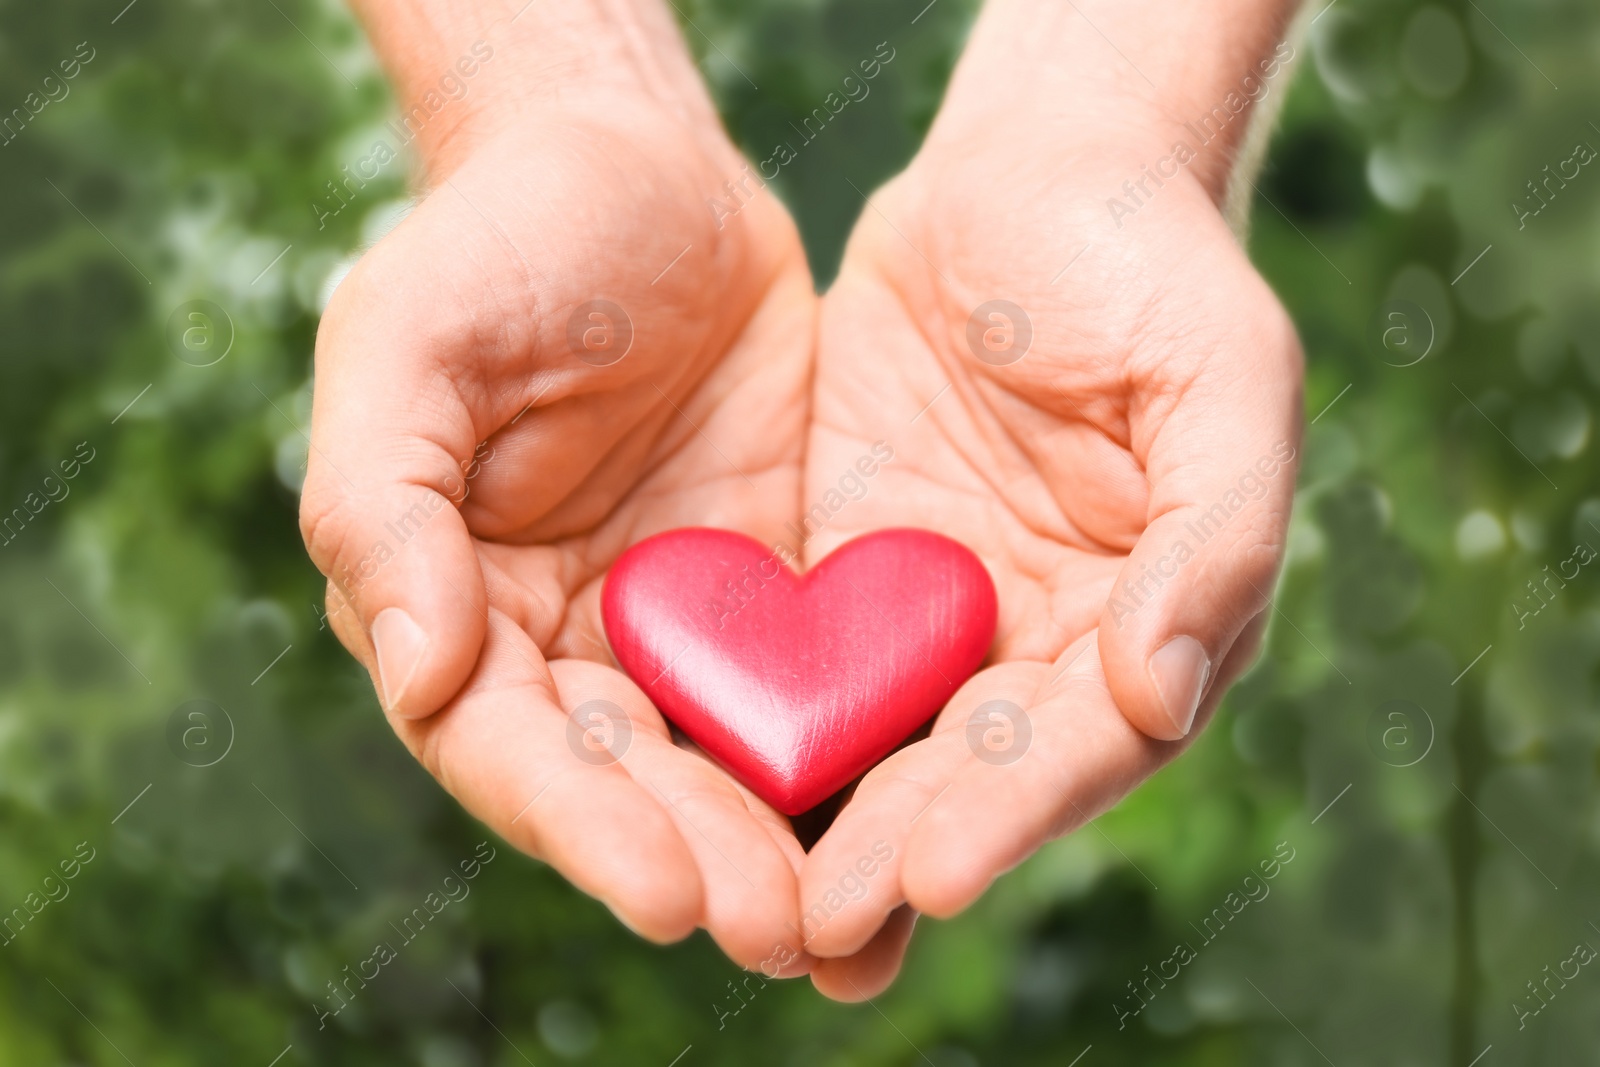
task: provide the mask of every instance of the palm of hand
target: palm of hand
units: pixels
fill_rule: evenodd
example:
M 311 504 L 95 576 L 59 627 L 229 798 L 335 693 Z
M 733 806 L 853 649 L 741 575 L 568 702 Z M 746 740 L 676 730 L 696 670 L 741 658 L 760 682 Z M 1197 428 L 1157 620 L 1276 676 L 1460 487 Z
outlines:
M 820 898 L 877 842 L 895 851 L 862 897 L 807 928 L 818 987 L 845 1000 L 871 995 L 894 975 L 916 909 L 947 917 L 969 906 L 993 879 L 1046 841 L 1108 807 L 1183 747 L 1141 734 L 1119 708 L 1102 663 L 1109 602 L 1153 516 L 1178 503 L 1160 478 L 1204 458 L 1223 387 L 1203 361 L 1212 357 L 1259 364 L 1267 390 L 1292 393 L 1297 377 L 1293 343 L 1280 338 L 1258 348 L 1250 333 L 1276 323 L 1291 337 L 1274 300 L 1233 243 L 1209 202 L 1182 205 L 1142 233 L 1097 231 L 1095 216 L 1051 217 L 1106 177 L 1019 167 L 996 196 L 993 154 L 972 152 L 980 164 L 922 159 L 865 208 L 837 284 L 824 300 L 807 472 L 808 499 L 873 439 L 889 440 L 896 452 L 863 499 L 850 505 L 807 547 L 808 562 L 873 527 L 911 525 L 944 531 L 981 555 L 997 582 L 1002 614 L 990 665 L 963 686 L 934 724 L 932 735 L 901 750 L 867 775 L 802 870 L 802 906 Z M 1248 630 L 1225 654 L 1203 718 L 1253 653 L 1260 627 L 1244 617 L 1232 633 Z M 1292 438 L 1289 427 L 1263 424 L 1252 431 Z M 1269 549 L 1278 533 L 1263 527 L 1252 532 Z
M 434 639 L 423 667 L 385 703 L 400 739 L 471 812 L 526 851 L 545 859 L 647 936 L 672 940 L 704 924 L 735 961 L 754 968 L 794 937 L 795 872 L 802 854 L 786 822 L 699 754 L 675 747 L 661 718 L 631 681 L 610 665 L 598 614 L 599 585 L 610 562 L 634 540 L 673 526 L 714 523 L 775 541 L 798 496 L 815 297 L 794 228 L 776 204 L 750 204 L 736 229 L 720 233 L 700 191 L 738 172 L 737 158 L 719 132 L 631 100 L 626 108 L 595 106 L 592 122 L 564 113 L 543 126 L 537 119 L 472 153 L 339 287 L 319 333 L 318 414 L 336 409 L 340 421 L 317 434 L 303 504 L 308 543 L 319 560 L 350 560 L 367 541 L 348 516 L 428 516 L 390 561 L 352 592 L 359 603 L 416 573 L 428 572 Z M 330 583 L 330 620 L 384 690 L 380 666 L 360 614 L 339 608 L 343 593 Z M 399 497 L 346 505 L 374 461 L 401 468 Z M 394 350 L 394 376 L 379 382 L 342 353 Z M 582 704 L 596 711 L 593 736 L 574 732 L 568 713 Z M 402 433 L 392 432 L 389 404 L 412 414 Z

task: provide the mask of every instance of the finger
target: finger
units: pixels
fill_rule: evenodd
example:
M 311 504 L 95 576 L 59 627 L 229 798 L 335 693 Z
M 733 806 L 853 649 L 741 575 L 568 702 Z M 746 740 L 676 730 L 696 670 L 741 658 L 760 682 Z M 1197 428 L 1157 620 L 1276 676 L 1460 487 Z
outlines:
M 935 729 L 933 735 L 898 752 L 868 773 L 807 858 L 800 877 L 801 925 L 809 953 L 826 959 L 859 953 L 906 898 L 900 880 L 905 844 L 924 814 L 973 756 L 963 729 Z M 946 709 L 975 706 L 974 693 L 984 690 L 1006 693 L 1024 704 L 1037 686 L 1029 677 L 1017 682 L 1018 665 L 993 667 L 968 681 L 951 699 Z
M 1189 741 L 1159 742 L 1134 729 L 1108 695 L 1093 634 L 1062 656 L 1062 666 L 1030 665 L 1038 690 L 1025 707 L 1030 742 L 1012 762 L 969 761 L 922 818 L 906 845 L 901 878 L 906 897 L 913 907 L 939 917 L 951 917 L 969 906 L 1003 873 L 1018 865 L 1046 842 L 1100 815 L 1182 750 Z M 1228 685 L 1247 667 L 1258 645 L 1265 619 L 1259 618 L 1246 628 L 1219 672 L 1217 683 L 1200 712 L 1202 722 L 1213 713 Z M 989 692 L 973 692 L 972 698 L 994 699 Z
M 468 529 L 458 509 L 468 494 L 460 461 L 471 458 L 477 439 L 471 407 L 448 367 L 468 330 L 471 309 L 436 294 L 454 289 L 449 267 L 427 252 L 449 237 L 436 209 L 424 205 L 359 265 L 336 289 L 318 333 L 312 427 L 300 515 L 302 532 L 313 560 L 338 589 L 358 624 L 351 650 L 371 670 L 383 704 L 390 713 L 411 718 L 433 713 L 458 691 L 475 663 L 486 625 L 483 581 Z M 427 273 L 415 269 L 418 261 L 431 264 Z
M 601 900 L 628 926 L 651 941 L 670 942 L 688 935 L 701 920 L 702 885 L 695 857 L 657 797 L 633 779 L 619 762 L 600 758 L 575 741 L 570 712 L 577 703 L 562 692 L 536 647 L 505 615 L 492 610 L 481 658 L 462 694 L 437 715 L 420 721 L 391 717 L 398 735 L 464 808 L 518 848 L 549 863 L 579 889 Z M 578 696 L 598 695 L 616 704 L 630 699 L 631 683 L 617 673 L 610 689 L 599 679 L 577 689 Z M 633 719 L 634 747 L 667 742 L 664 725 L 640 715 Z
M 1215 350 L 1174 354 L 1144 374 L 1137 391 L 1154 399 L 1134 427 L 1156 425 L 1144 458 L 1150 486 L 1149 521 L 1120 573 L 1100 621 L 1100 648 L 1110 692 L 1131 723 L 1154 739 L 1172 740 L 1186 735 L 1222 661 L 1242 628 L 1267 602 L 1281 561 L 1295 480 L 1300 414 L 1300 351 L 1291 323 L 1254 271 L 1243 272 L 1245 289 L 1206 314 L 1243 316 L 1251 328 L 1210 331 L 1228 338 Z M 1201 368 L 1180 379 L 1179 366 Z
M 890 986 L 900 971 L 917 919 L 917 912 L 909 907 L 902 906 L 894 911 L 883 926 L 857 954 L 844 958 L 819 960 L 811 972 L 812 982 L 819 992 L 832 1000 L 850 1003 L 867 1000 L 880 994 Z
M 632 736 L 620 754 L 621 764 L 669 816 L 699 870 L 703 893 L 701 923 L 731 960 L 748 970 L 763 969 L 768 978 L 799 973 L 804 947 L 792 921 L 798 905 L 794 866 L 764 824 L 750 809 L 751 800 L 721 769 L 703 757 L 674 746 L 662 725 L 658 731 L 641 729 L 638 724 L 661 720 L 643 692 L 613 669 L 583 660 L 553 662 L 551 669 L 564 704 L 574 708 L 596 699 L 615 701 Z

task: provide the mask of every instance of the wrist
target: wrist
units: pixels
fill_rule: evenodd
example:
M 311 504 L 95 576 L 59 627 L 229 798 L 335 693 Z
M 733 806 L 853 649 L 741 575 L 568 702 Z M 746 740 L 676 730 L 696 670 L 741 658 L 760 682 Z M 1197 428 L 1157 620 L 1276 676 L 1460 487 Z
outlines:
M 577 104 L 590 97 L 646 94 L 660 102 L 676 102 L 681 110 L 710 109 L 669 11 L 657 0 L 565 0 L 556 4 L 535 0 L 493 0 L 470 4 L 436 0 L 397 4 L 389 0 L 352 0 L 390 77 L 399 114 L 395 127 L 417 151 L 430 184 L 448 174 L 478 146 L 525 121 L 530 113 L 550 107 Z
M 970 142 L 976 133 L 1048 152 L 1054 143 L 1120 145 L 1119 153 L 1155 168 L 1164 157 L 1184 157 L 1177 169 L 1200 185 L 1219 206 L 1256 106 L 1288 88 L 1288 69 L 1297 49 L 1284 37 L 1297 0 L 1198 0 L 1172 5 L 1133 4 L 1123 0 L 988 0 L 952 81 L 945 108 L 929 137 L 930 144 L 941 138 Z

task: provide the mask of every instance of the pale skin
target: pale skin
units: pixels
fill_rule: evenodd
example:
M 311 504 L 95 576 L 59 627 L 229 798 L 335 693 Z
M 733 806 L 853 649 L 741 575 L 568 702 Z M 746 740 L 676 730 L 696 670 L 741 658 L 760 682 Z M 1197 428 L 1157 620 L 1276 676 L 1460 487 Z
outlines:
M 1041 845 L 1103 811 L 1183 749 L 1254 655 L 1282 551 L 1294 477 L 1292 459 L 1181 567 L 1166 561 L 1186 524 L 1299 434 L 1300 351 L 1291 325 L 1224 225 L 1218 208 L 1245 114 L 1116 225 L 1105 203 L 1272 54 L 1288 13 L 1282 0 L 1209 0 L 1152 18 L 1143 4 L 990 0 L 923 149 L 901 177 L 870 196 L 834 287 L 818 299 L 790 218 L 767 192 L 719 224 L 708 204 L 742 173 L 666 7 L 650 0 L 497 7 L 429 0 L 413 5 L 359 4 L 404 104 L 423 94 L 478 39 L 496 53 L 419 137 L 429 193 L 337 290 L 318 334 L 316 397 L 302 521 L 313 558 L 330 578 L 330 623 L 372 677 L 400 739 L 472 814 L 606 904 L 642 936 L 670 942 L 702 926 L 740 966 L 804 974 L 837 1000 L 877 995 L 897 974 L 916 913 L 954 916 Z M 897 458 L 804 549 L 808 566 L 849 538 L 882 526 L 917 525 L 953 535 L 983 558 L 1000 592 L 1000 629 L 988 663 L 949 703 L 929 736 L 870 771 L 808 855 L 783 819 L 699 752 L 673 744 L 662 719 L 607 652 L 597 597 L 608 564 L 637 539 L 680 525 L 723 525 L 770 543 L 880 438 Z M 572 309 L 599 296 L 625 308 L 635 336 L 627 357 L 605 368 L 575 359 L 567 330 Z M 1014 763 L 983 762 L 966 743 L 972 709 L 999 698 L 1025 709 L 1033 740 Z M 586 763 L 569 745 L 568 712 L 594 698 L 622 707 L 632 736 L 618 763 Z M 968 318 L 993 298 L 1023 307 L 1034 339 L 1020 361 L 981 361 L 968 343 Z M 879 841 L 894 849 L 859 898 L 802 927 L 800 919 Z M 431 518 L 379 566 L 371 549 L 419 501 Z M 1164 578 L 1115 610 L 1116 589 L 1159 565 Z

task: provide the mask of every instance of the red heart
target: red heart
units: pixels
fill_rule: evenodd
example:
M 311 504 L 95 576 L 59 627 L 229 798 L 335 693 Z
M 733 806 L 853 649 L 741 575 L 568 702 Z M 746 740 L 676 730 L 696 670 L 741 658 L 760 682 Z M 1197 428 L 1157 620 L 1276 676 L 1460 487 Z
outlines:
M 601 596 L 604 626 L 617 660 L 666 717 L 753 791 L 786 815 L 800 814 L 833 794 L 878 761 L 941 708 L 982 662 L 994 635 L 997 613 L 996 593 L 988 573 L 972 551 L 941 535 L 915 529 L 884 529 L 847 542 L 802 577 L 781 564 L 776 552 L 739 533 L 691 527 L 660 534 L 630 547 L 611 568 Z

